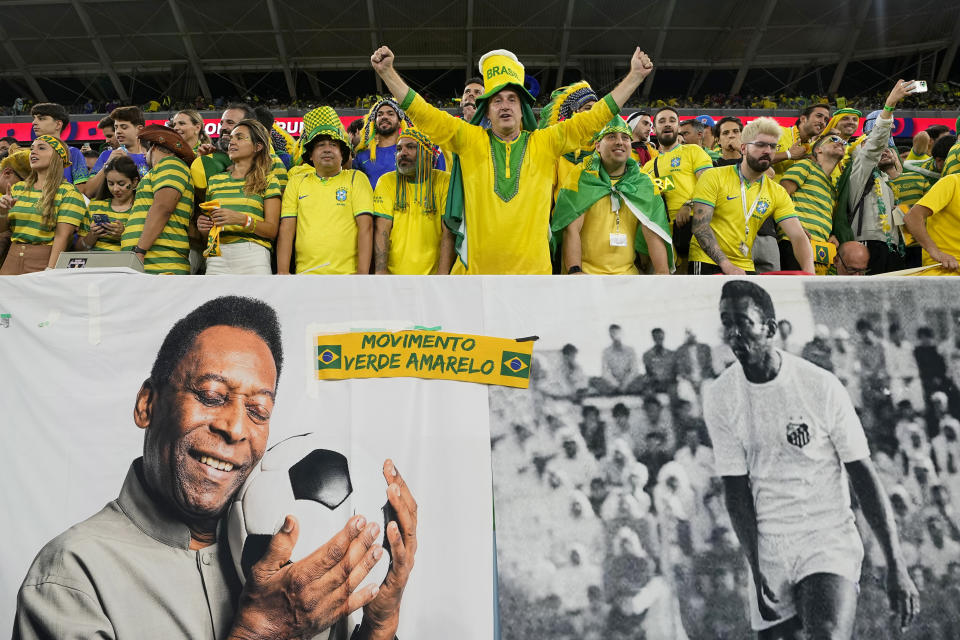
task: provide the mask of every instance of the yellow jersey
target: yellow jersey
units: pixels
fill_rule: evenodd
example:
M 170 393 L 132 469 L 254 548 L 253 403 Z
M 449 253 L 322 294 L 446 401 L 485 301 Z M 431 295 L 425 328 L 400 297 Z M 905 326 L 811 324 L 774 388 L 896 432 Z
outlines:
M 758 231 L 765 220 L 772 215 L 777 224 L 796 215 L 793 202 L 784 188 L 764 175 L 747 185 L 741 179 L 739 164 L 709 169 L 698 182 L 693 197 L 694 202 L 711 206 L 714 210 L 710 226 L 716 237 L 718 245 L 732 264 L 746 271 L 754 271 L 755 267 L 751 255 L 752 247 Z M 716 264 L 702 249 L 694 234 L 690 247 L 689 260 Z M 742 185 L 745 189 L 746 198 L 742 198 Z
M 670 151 L 662 152 L 643 166 L 642 170 L 652 178 L 656 188 L 665 196 L 670 223 L 674 222 L 678 210 L 692 197 L 697 181 L 697 172 L 714 167 L 710 156 L 698 145 L 690 144 L 680 144 Z
M 933 186 L 915 205 L 929 208 L 933 214 L 926 219 L 926 226 L 929 236 L 941 251 L 956 257 L 960 255 L 960 173 L 940 178 Z M 922 255 L 923 265 L 931 265 L 935 263 L 925 249 Z M 955 270 L 942 273 L 959 274 Z
M 347 168 L 331 178 L 322 178 L 314 171 L 298 173 L 290 179 L 283 194 L 280 218 L 297 218 L 295 249 L 296 269 L 298 273 L 331 274 L 356 274 L 358 263 L 358 230 L 355 218 L 361 214 L 373 214 L 373 192 L 366 174 Z

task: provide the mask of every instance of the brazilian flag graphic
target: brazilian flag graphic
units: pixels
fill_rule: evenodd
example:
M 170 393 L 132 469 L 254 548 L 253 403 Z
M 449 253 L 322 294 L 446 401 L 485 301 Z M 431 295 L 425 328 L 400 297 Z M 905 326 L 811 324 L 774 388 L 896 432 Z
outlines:
M 531 355 L 509 351 L 504 351 L 501 360 L 501 367 L 500 374 L 504 376 L 529 379 Z
M 317 345 L 317 357 L 316 366 L 317 370 L 332 369 L 342 369 L 341 356 L 341 345 Z

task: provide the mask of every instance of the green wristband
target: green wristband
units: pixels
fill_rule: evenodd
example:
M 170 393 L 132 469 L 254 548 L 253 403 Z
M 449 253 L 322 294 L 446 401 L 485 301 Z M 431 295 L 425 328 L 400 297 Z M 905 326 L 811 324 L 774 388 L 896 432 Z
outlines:
M 884 105 L 883 108 L 884 111 L 893 113 L 892 112 L 894 111 L 894 108 L 886 105 Z

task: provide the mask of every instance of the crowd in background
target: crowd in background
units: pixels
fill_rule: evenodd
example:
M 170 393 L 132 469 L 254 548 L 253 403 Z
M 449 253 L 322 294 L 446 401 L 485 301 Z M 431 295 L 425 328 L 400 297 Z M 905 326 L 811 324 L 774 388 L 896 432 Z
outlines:
M 665 638 L 751 638 L 746 596 L 752 584 L 723 503 L 721 480 L 714 475 L 709 438 L 700 415 L 701 389 L 735 360 L 729 347 L 704 344 L 689 329 L 677 349 L 665 348 L 665 330 L 656 328 L 645 348 L 629 346 L 637 339 L 613 324 L 599 374 L 591 377 L 581 366 L 576 345 L 537 355 L 530 392 L 498 390 L 491 400 L 493 423 L 500 427 L 493 440 L 502 626 L 516 638 Z M 921 327 L 911 342 L 896 321 L 884 327 L 864 317 L 847 327 L 818 325 L 810 342 L 797 343 L 789 320 L 780 320 L 778 346 L 833 372 L 845 384 L 867 433 L 874 461 L 893 504 L 903 550 L 921 594 L 921 616 L 903 636 L 890 617 L 885 587 L 885 559 L 856 505 L 857 523 L 866 547 L 855 637 L 948 639 L 953 636 L 960 617 L 955 604 L 960 588 L 960 335 L 960 324 L 941 342 L 930 327 Z
M 383 98 L 369 94 L 354 101 L 368 112 L 345 129 L 333 106 L 321 105 L 304 114 L 304 133 L 297 140 L 276 124 L 269 106 L 217 101 L 222 113 L 219 131 L 210 139 L 198 110 L 176 108 L 171 97 L 151 101 L 146 107 L 117 105 L 98 122 L 107 142 L 102 150 L 72 147 L 61 138 L 71 118 L 62 104 L 15 102 L 15 109 L 33 116 L 34 141 L 0 138 L 0 274 L 13 275 L 56 267 L 64 251 L 131 251 L 149 274 L 601 274 L 748 274 L 780 271 L 864 276 L 924 266 L 930 274 L 956 274 L 960 243 L 960 147 L 951 128 L 936 125 L 916 134 L 909 149 L 897 150 L 892 133 L 893 112 L 906 104 L 955 98 L 953 85 L 935 85 L 932 92 L 903 80 L 866 116 L 851 105 L 862 103 L 836 96 L 836 107 L 817 96 L 751 100 L 749 107 L 798 109 L 795 125 L 784 128 L 771 118 L 680 118 L 676 99 L 656 99 L 649 110 L 627 110 L 644 75 L 635 76 L 630 92 L 601 96 L 585 81 L 555 90 L 537 118 L 531 108 L 538 103 L 522 85 L 523 65 L 508 51 L 502 62 L 465 84 L 454 118 L 396 79 L 410 93 Z M 502 132 L 492 110 L 503 95 L 517 96 L 513 125 Z M 166 127 L 144 124 L 150 112 L 169 114 Z M 744 104 L 723 96 L 710 96 L 707 107 Z M 465 121 L 491 132 L 476 137 Z

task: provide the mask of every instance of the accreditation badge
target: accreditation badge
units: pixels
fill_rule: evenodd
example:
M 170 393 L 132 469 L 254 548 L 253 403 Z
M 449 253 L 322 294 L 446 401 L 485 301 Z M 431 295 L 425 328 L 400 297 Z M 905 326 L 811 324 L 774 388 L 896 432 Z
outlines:
M 741 242 L 739 246 L 739 250 L 741 254 L 745 257 L 749 257 L 750 253 L 750 249 L 749 248 L 746 244 L 745 242 Z
M 627 235 L 622 233 L 610 233 L 610 246 L 615 247 L 624 247 L 628 246 L 627 239 Z

